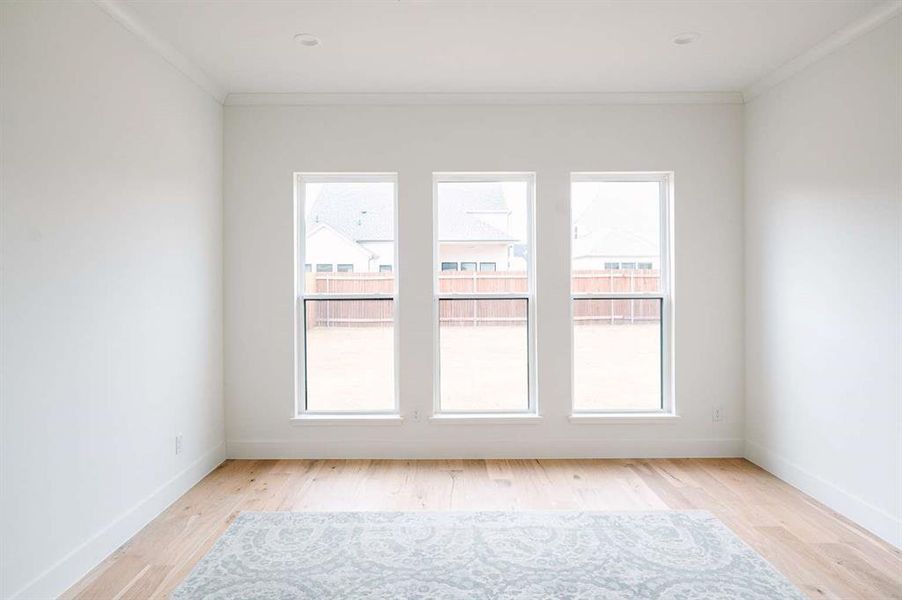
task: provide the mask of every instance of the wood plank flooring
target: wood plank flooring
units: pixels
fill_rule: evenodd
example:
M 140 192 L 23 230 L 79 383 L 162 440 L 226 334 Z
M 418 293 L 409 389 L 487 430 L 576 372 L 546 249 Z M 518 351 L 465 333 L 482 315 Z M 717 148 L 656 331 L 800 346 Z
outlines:
M 654 460 L 446 460 L 424 461 L 361 460 L 314 460 L 226 461 L 66 593 L 62 598 L 106 600 L 164 598 L 176 587 L 240 511 L 602 510 L 706 509 L 715 515 L 812 598 L 879 600 L 902 597 L 902 553 L 744 459 Z

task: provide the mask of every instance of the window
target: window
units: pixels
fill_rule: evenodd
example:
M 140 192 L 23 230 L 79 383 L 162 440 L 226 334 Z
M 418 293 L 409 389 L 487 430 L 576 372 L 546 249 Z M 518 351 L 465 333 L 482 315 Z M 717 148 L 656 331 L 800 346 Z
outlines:
M 435 409 L 437 413 L 531 413 L 535 410 L 533 241 L 534 176 L 530 174 L 443 174 L 434 175 L 434 215 L 435 315 L 437 330 Z M 474 256 L 485 257 L 483 261 L 469 260 Z
M 395 355 L 396 341 L 395 313 L 396 286 L 391 264 L 397 264 L 395 236 L 396 210 L 396 176 L 391 174 L 297 174 L 296 179 L 297 264 L 314 264 L 314 272 L 299 271 L 297 275 L 296 410 L 298 414 L 349 414 L 396 413 L 398 409 L 396 396 L 397 380 Z
M 631 412 L 672 412 L 670 378 L 670 320 L 669 237 L 670 176 L 663 174 L 632 174 L 573 174 L 571 190 L 571 228 L 575 233 L 571 242 L 571 277 L 573 328 L 573 410 L 578 413 Z
M 312 266 L 310 263 L 306 263 L 308 264 L 305 264 L 305 272 L 311 272 L 312 270 Z

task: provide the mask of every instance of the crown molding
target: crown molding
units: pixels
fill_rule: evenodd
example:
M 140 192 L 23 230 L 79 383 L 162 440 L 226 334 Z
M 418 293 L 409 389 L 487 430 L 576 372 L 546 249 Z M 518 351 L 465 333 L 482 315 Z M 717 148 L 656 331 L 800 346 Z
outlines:
M 744 100 L 739 92 L 666 92 L 662 93 L 236 93 L 228 94 L 224 102 L 225 106 L 315 106 L 338 105 L 598 105 L 621 104 L 741 104 Z
M 838 30 L 805 52 L 787 62 L 755 82 L 744 90 L 742 94 L 744 101 L 748 102 L 773 87 L 876 28 L 893 17 L 902 12 L 902 0 L 892 0 L 883 3 L 858 19 Z
M 214 98 L 218 102 L 222 104 L 227 94 L 226 90 L 219 84 L 211 78 L 198 66 L 170 44 L 155 34 L 147 27 L 123 4 L 114 0 L 94 0 L 95 4 L 124 27 L 147 44 L 168 63 L 178 70 L 194 83 Z
M 227 106 L 430 105 L 628 105 L 711 104 L 742 104 L 751 100 L 818 61 L 876 28 L 902 12 L 902 0 L 888 0 L 861 17 L 835 32 L 808 50 L 785 63 L 739 92 L 635 92 L 569 93 L 229 93 L 198 66 L 173 46 L 151 31 L 122 3 L 116 0 L 92 0 L 97 6 L 147 44 L 166 61 L 219 102 Z

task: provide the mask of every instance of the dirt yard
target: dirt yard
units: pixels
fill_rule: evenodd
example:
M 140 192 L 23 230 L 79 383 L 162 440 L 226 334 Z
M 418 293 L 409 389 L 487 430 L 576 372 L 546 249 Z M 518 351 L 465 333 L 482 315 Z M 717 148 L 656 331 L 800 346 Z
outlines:
M 577 409 L 655 409 L 660 401 L 659 325 L 644 324 L 580 325 L 574 329 L 575 366 L 574 381 L 574 399 Z M 443 407 L 450 410 L 525 409 L 527 399 L 526 328 L 513 326 L 442 327 L 441 343 L 442 389 Z M 384 410 L 393 407 L 393 334 L 390 328 L 364 327 L 357 328 L 317 327 L 308 331 L 308 408 L 315 411 Z

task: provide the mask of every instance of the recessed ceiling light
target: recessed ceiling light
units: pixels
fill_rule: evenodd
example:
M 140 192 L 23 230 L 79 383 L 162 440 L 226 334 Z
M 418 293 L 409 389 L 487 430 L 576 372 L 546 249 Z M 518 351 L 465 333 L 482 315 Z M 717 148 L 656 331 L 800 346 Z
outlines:
M 672 40 L 672 42 L 677 45 L 687 45 L 692 43 L 698 40 L 701 36 L 701 34 L 697 32 L 686 32 L 676 35 Z
M 312 47 L 320 45 L 320 40 L 315 36 L 309 33 L 299 33 L 294 36 L 294 40 L 304 46 L 308 47 Z

